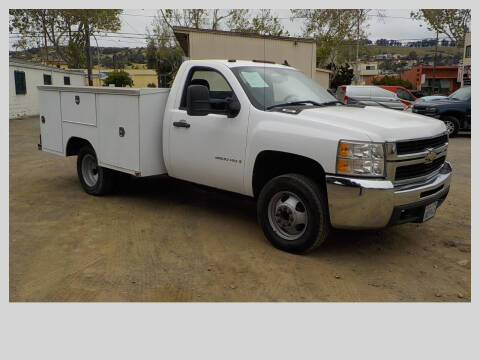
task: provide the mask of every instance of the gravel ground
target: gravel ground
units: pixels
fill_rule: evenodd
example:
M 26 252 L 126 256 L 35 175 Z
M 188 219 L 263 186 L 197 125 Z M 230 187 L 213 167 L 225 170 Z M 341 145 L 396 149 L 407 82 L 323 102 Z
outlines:
M 448 157 L 455 169 L 449 196 L 432 220 L 420 225 L 406 224 L 378 231 L 336 231 L 322 248 L 305 256 L 296 256 L 276 250 L 266 240 L 256 221 L 255 203 L 249 198 L 204 188 L 170 178 L 126 179 L 116 194 L 106 197 L 90 197 L 81 188 L 76 176 L 76 157 L 63 158 L 36 150 L 39 132 L 38 117 L 10 121 L 10 301 L 431 301 L 470 301 L 471 296 L 470 137 L 466 135 L 451 139 Z

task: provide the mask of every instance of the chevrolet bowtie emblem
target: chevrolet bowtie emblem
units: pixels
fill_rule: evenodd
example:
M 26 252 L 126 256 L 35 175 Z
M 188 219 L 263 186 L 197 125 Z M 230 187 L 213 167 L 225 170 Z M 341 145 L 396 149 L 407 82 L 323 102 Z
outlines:
M 428 148 L 429 152 L 426 156 L 425 159 L 425 163 L 430 163 L 435 159 L 437 155 L 433 150 L 429 149 Z

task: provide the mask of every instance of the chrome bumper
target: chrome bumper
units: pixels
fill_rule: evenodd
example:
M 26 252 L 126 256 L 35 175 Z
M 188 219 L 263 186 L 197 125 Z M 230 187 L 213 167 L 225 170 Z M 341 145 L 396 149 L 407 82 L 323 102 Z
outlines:
M 331 225 L 335 228 L 352 229 L 372 229 L 385 227 L 392 224 L 414 221 L 415 217 L 398 217 L 407 209 L 422 208 L 427 204 L 438 200 L 440 204 L 445 198 L 449 190 L 452 173 L 451 165 L 446 161 L 440 171 L 429 179 L 419 182 L 397 186 L 388 180 L 380 180 L 351 178 L 327 175 L 326 180 Z

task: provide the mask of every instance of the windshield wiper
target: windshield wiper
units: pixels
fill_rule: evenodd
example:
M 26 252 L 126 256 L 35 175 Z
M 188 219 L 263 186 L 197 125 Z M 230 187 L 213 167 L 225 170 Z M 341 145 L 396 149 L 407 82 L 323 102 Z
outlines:
M 266 110 L 269 110 L 276 107 L 282 107 L 287 106 L 298 105 L 302 104 L 309 103 L 316 106 L 322 106 L 322 104 L 311 100 L 305 100 L 301 101 L 297 101 L 284 103 L 278 104 L 273 105 L 266 107 Z
M 335 104 L 339 103 L 337 104 L 346 105 L 342 102 L 337 100 L 332 100 L 334 101 L 330 101 L 321 103 L 322 106 L 327 106 Z

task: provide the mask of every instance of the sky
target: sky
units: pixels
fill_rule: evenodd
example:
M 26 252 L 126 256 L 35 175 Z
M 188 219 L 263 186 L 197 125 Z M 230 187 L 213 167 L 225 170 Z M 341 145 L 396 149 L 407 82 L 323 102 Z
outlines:
M 413 20 L 409 16 L 411 9 L 390 9 L 384 11 L 385 17 L 382 19 L 376 16 L 374 10 L 368 21 L 368 38 L 374 41 L 380 38 L 399 40 L 412 40 L 426 38 L 433 38 L 435 33 L 428 30 L 426 24 Z M 147 29 L 150 25 L 157 11 L 154 9 L 125 9 L 121 17 L 122 23 L 122 27 L 118 34 L 109 34 L 108 37 L 97 36 L 96 39 L 92 39 L 92 45 L 95 46 L 97 40 L 99 46 L 106 47 L 141 47 L 146 45 L 144 37 Z M 286 9 L 275 9 L 274 12 L 279 16 L 280 20 L 291 36 L 301 36 L 302 30 L 302 25 L 300 20 L 290 21 L 290 12 Z M 10 38 L 10 46 L 14 40 Z

